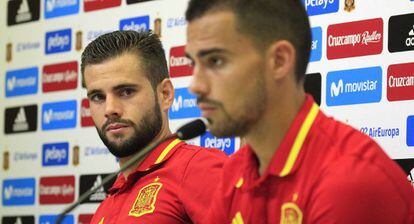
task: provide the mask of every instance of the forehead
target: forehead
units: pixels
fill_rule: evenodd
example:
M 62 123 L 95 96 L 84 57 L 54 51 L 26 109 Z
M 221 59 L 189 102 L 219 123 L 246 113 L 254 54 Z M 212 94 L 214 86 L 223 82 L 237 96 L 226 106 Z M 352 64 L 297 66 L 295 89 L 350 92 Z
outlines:
M 190 22 L 187 28 L 187 40 L 186 51 L 191 55 L 202 49 L 217 48 L 230 48 L 244 44 L 250 44 L 250 40 L 244 35 L 239 32 L 236 27 L 237 27 L 236 18 L 233 12 L 229 11 L 217 11 L 215 12 L 207 13 L 207 14 Z
M 133 83 L 142 82 L 147 80 L 144 69 L 142 68 L 141 63 L 142 63 L 137 55 L 130 53 L 125 53 L 121 55 L 102 62 L 98 64 L 89 65 L 85 67 L 84 76 L 87 89 L 88 88 L 95 88 L 102 84 L 115 86 L 123 83 L 124 82 Z

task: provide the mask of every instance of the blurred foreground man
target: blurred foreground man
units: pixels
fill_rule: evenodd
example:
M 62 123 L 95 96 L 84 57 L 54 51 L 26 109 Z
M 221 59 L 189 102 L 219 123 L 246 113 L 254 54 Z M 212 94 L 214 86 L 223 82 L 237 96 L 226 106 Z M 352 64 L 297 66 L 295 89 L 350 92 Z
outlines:
M 168 122 L 168 111 L 174 99 L 174 89 L 169 78 L 164 51 L 159 40 L 156 35 L 147 32 L 123 31 L 116 31 L 99 37 L 88 45 L 82 55 L 82 62 L 81 69 L 87 91 L 92 117 L 100 137 L 112 154 L 119 158 L 121 166 L 145 146 L 171 135 Z M 120 174 L 110 190 L 110 196 L 101 203 L 91 222 L 92 224 L 117 223 L 156 223 L 160 224 L 199 223 L 204 219 L 206 210 L 210 207 L 211 194 L 216 188 L 220 170 L 226 157 L 223 153 L 217 150 L 208 150 L 195 146 L 188 145 L 177 139 L 170 139 L 163 142 L 133 167 Z
M 327 117 L 317 106 L 311 96 L 304 93 L 303 82 L 310 53 L 311 39 L 310 26 L 306 12 L 299 0 L 191 0 L 186 15 L 188 22 L 186 52 L 195 64 L 190 90 L 198 95 L 198 104 L 202 111 L 202 115 L 210 121 L 209 129 L 216 136 L 241 136 L 248 143 L 226 162 L 220 186 L 213 200 L 207 223 L 292 224 L 306 223 L 365 224 L 414 224 L 414 192 L 402 171 L 373 140 L 351 127 Z

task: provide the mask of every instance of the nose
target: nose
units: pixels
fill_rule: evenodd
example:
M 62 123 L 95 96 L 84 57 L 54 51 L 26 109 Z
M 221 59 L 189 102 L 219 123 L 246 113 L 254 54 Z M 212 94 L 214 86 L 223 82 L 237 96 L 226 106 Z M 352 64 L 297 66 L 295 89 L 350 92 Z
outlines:
M 189 87 L 190 92 L 191 92 L 199 96 L 203 96 L 208 94 L 210 90 L 208 77 L 206 75 L 199 66 L 195 65 L 193 71 L 192 79 L 191 79 Z
M 122 106 L 115 97 L 111 95 L 107 95 L 105 101 L 105 116 L 106 118 L 121 117 L 122 113 Z

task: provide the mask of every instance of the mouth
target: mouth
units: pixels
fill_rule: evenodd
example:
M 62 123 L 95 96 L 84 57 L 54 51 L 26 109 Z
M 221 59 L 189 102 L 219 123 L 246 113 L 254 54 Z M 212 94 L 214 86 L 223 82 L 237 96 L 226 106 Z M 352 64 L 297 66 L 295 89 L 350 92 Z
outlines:
M 129 125 L 121 123 L 112 123 L 114 124 L 110 124 L 105 130 L 107 132 L 114 134 L 118 134 L 122 132 L 129 127 Z
M 199 103 L 198 106 L 202 112 L 202 116 L 205 117 L 207 117 L 211 116 L 212 113 L 217 110 L 217 107 L 207 103 Z

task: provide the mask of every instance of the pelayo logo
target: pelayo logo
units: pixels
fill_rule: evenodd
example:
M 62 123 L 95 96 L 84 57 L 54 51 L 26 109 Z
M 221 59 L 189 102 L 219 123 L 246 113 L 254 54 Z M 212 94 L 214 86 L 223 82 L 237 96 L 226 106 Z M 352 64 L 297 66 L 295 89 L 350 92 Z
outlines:
M 58 53 L 67 52 L 71 50 L 72 34 L 72 30 L 70 29 L 62 29 L 64 30 L 59 30 L 55 31 L 47 32 L 45 38 L 45 54 L 51 54 Z
M 221 149 L 223 151 L 228 155 L 230 155 L 234 153 L 235 149 L 235 137 L 218 138 L 214 136 L 209 132 L 206 132 L 205 134 L 201 136 L 200 141 L 202 147 L 213 148 Z
M 59 143 L 53 143 L 43 144 L 42 151 L 42 166 L 58 166 L 67 165 L 69 160 L 69 143 L 67 142 L 63 142 Z
M 332 13 L 338 12 L 339 8 L 339 0 L 302 0 L 302 2 L 304 5 L 306 9 L 309 16 Z
M 122 30 L 133 30 L 138 32 L 145 31 L 149 30 L 149 17 L 147 14 L 146 16 L 142 16 L 138 17 L 124 19 L 120 21 L 120 24 L 119 29 Z

